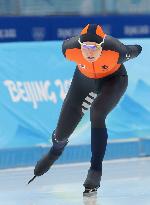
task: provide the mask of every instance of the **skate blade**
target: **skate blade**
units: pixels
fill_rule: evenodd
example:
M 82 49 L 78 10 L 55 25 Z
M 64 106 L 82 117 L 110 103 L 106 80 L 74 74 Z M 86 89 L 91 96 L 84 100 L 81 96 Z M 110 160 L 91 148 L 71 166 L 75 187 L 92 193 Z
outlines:
M 90 190 L 85 190 L 83 193 L 84 198 L 85 197 L 90 197 L 98 195 L 97 194 L 97 189 L 88 189 Z
M 35 176 L 30 180 L 28 181 L 28 185 L 29 184 L 37 177 Z

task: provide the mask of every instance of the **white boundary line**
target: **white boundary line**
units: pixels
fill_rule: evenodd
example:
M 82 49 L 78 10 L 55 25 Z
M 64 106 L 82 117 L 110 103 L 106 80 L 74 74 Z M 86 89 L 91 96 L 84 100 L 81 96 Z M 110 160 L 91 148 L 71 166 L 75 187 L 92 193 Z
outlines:
M 137 142 L 142 140 L 149 139 L 150 141 L 150 138 L 126 138 L 128 139 L 122 138 L 124 139 L 113 139 L 109 140 L 108 138 L 108 143 L 117 143 L 132 142 Z M 34 147 L 38 148 L 40 147 L 41 148 L 50 148 L 51 144 L 50 145 L 44 144 L 38 144 L 38 145 Z M 86 145 L 84 146 L 89 145 L 91 144 L 71 144 L 71 140 L 69 146 L 79 146 Z

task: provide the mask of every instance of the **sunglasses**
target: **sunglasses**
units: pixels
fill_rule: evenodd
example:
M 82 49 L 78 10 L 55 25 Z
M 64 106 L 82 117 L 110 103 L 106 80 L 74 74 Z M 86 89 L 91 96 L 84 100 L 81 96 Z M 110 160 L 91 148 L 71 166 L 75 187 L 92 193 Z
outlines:
M 105 37 L 103 40 L 100 44 L 92 44 L 94 45 L 90 44 L 83 43 L 80 41 L 80 37 L 78 41 L 79 42 L 83 49 L 88 49 L 86 50 L 90 49 L 94 51 L 101 48 L 101 46 L 104 42 Z

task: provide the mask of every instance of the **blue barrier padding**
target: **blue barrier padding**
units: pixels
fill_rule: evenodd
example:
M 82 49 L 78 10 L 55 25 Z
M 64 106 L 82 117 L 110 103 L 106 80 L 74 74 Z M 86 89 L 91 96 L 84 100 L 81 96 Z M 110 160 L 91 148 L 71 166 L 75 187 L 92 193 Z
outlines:
M 1 95 L 0 102 L 0 149 L 40 146 L 41 145 L 49 145 L 51 135 L 56 126 L 63 101 L 69 88 L 72 77 L 75 70 L 75 63 L 67 61 L 64 57 L 61 51 L 62 42 L 34 42 L 30 43 L 6 43 L 0 45 L 0 55 L 1 59 L 0 64 L 0 91 Z M 129 78 L 129 83 L 127 91 L 119 103 L 106 119 L 107 126 L 110 140 L 116 139 L 145 138 L 149 137 L 150 129 L 150 101 L 148 97 L 150 92 L 149 63 L 149 57 L 150 39 L 123 39 L 122 42 L 127 45 L 138 44 L 143 47 L 142 53 L 136 58 L 125 63 L 125 65 Z M 80 145 L 89 144 L 90 140 L 90 119 L 89 112 L 87 112 L 78 125 L 75 131 L 70 138 L 70 145 Z
M 14 168 L 19 167 L 25 167 L 34 166 L 39 159 L 46 153 L 48 152 L 49 148 L 50 147 L 32 147 L 28 148 L 23 148 L 1 149 L 0 152 L 0 169 Z M 136 140 L 123 142 L 109 142 L 107 148 L 107 150 L 105 156 L 105 160 L 120 159 L 126 158 L 139 157 L 150 156 L 150 139 L 140 139 Z M 90 145 L 73 145 L 67 147 L 62 155 L 56 162 L 56 164 L 78 163 L 81 162 L 89 162 L 91 156 Z

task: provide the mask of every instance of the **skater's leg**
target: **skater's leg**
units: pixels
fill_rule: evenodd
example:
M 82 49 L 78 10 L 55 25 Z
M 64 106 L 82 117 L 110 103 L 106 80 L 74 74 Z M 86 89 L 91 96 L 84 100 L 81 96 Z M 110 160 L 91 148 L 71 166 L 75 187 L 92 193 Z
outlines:
M 83 116 L 83 114 L 82 105 L 85 99 L 89 94 L 92 90 L 93 92 L 95 88 L 95 84 L 94 79 L 91 79 L 87 78 L 80 73 L 81 72 L 77 69 L 74 76 L 69 90 L 63 104 L 58 121 L 55 131 L 55 135 L 56 139 L 60 141 L 68 139 L 75 129 Z
M 107 134 L 107 130 L 105 122 L 105 120 L 107 116 L 118 103 L 120 99 L 126 90 L 128 82 L 128 77 L 126 76 L 115 76 L 105 82 L 102 87 L 100 93 L 95 100 L 92 105 L 91 110 L 91 138 L 91 147 L 92 155 L 91 164 L 91 168 L 97 170 L 102 171 L 102 160 L 103 160 L 106 148 L 108 135 Z
M 43 174 L 48 171 L 51 166 L 58 158 L 61 154 L 68 142 L 68 139 L 71 134 L 74 130 L 79 122 L 83 116 L 82 108 L 82 104 L 85 98 L 88 94 L 93 89 L 91 80 L 84 77 L 76 70 L 69 90 L 63 104 L 59 118 L 56 129 L 54 130 L 52 138 L 53 145 L 50 150 L 37 164 L 35 168 L 34 173 L 37 177 Z
M 94 101 L 91 107 L 91 111 L 90 115 L 91 121 L 91 150 L 92 154 L 91 161 L 91 165 L 90 170 L 94 171 L 100 175 L 98 176 L 102 175 L 102 163 L 104 156 L 107 144 L 107 139 L 108 137 L 107 130 L 105 122 L 106 117 L 110 112 L 117 104 L 127 88 L 128 78 L 127 76 L 115 76 L 108 80 L 103 83 L 100 93 Z M 84 187 L 89 187 L 91 184 L 93 187 L 93 182 L 91 178 L 87 176 L 87 178 L 84 183 Z M 98 186 L 100 185 L 100 177 L 99 177 L 95 185 Z

